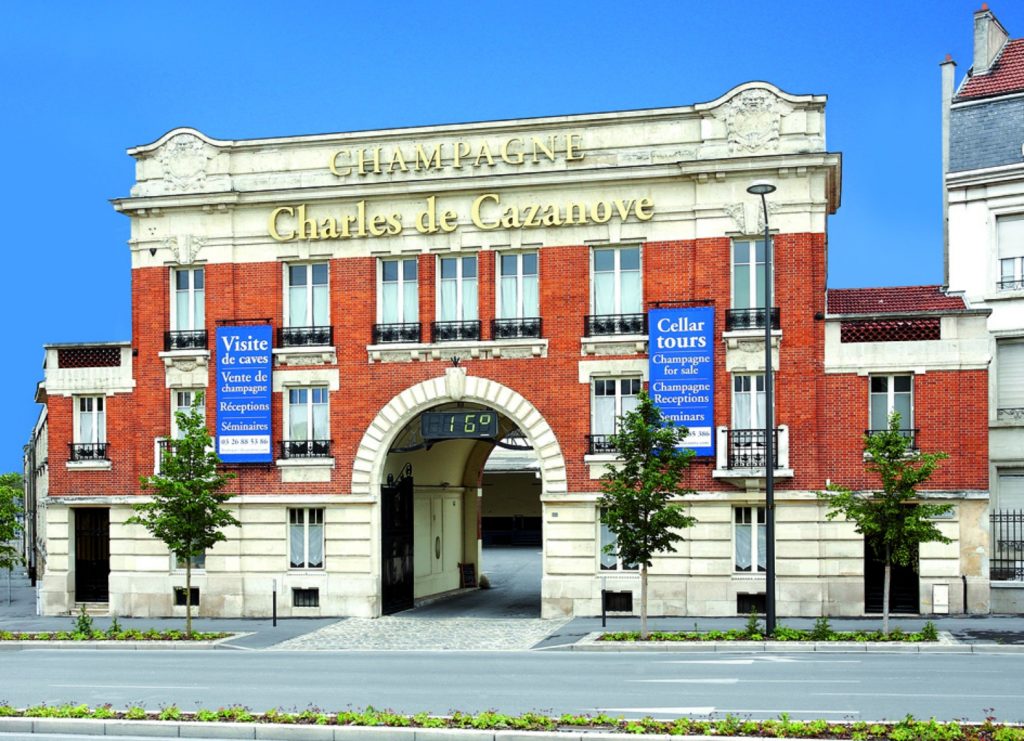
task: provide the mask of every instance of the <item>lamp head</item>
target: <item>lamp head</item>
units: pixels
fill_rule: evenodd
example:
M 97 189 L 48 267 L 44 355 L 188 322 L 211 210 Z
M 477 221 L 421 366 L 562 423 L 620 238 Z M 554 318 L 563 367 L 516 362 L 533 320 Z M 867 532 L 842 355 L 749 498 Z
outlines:
M 756 195 L 767 195 L 777 190 L 777 186 L 772 183 L 767 181 L 755 181 L 749 185 L 746 189 L 748 193 Z

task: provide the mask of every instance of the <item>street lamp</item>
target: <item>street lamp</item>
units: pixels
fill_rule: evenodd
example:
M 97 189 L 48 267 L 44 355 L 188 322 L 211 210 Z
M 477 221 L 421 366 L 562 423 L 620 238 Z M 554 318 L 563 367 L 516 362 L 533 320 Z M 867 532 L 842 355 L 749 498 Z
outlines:
M 748 193 L 760 196 L 764 215 L 764 276 L 765 370 L 764 378 L 765 388 L 765 485 L 766 507 L 766 634 L 773 635 L 776 625 L 775 568 L 774 457 L 774 428 L 771 337 L 772 327 L 771 245 L 767 204 L 764 197 L 777 189 L 774 184 L 764 181 L 755 181 L 747 189 Z

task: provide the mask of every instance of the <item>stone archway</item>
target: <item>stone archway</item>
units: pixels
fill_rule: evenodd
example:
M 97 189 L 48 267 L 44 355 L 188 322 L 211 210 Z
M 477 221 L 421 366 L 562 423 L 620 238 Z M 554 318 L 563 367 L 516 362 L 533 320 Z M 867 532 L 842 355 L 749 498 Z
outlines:
M 468 401 L 482 404 L 494 409 L 514 421 L 533 447 L 539 460 L 543 495 L 564 494 L 567 490 L 565 462 L 553 430 L 533 404 L 517 392 L 495 381 L 467 374 L 465 368 L 447 368 L 444 375 L 411 386 L 394 397 L 379 412 L 366 430 L 356 452 L 352 476 L 352 495 L 378 498 L 386 459 L 395 438 L 412 419 L 429 408 L 448 402 Z

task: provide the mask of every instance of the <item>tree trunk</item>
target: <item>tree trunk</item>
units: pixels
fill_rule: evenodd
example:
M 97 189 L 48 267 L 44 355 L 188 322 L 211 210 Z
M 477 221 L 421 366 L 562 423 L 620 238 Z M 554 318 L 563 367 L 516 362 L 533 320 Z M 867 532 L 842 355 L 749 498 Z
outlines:
M 889 610 L 890 590 L 891 568 L 891 556 L 889 546 L 886 546 L 884 571 L 883 590 L 883 603 L 882 607 L 883 613 L 883 634 L 887 636 L 889 633 Z
M 191 596 L 191 556 L 186 557 L 186 618 L 186 637 L 191 640 L 192 634 Z
M 641 607 L 641 623 L 640 636 L 641 640 L 646 640 L 648 636 L 647 619 L 647 567 L 645 563 L 641 567 L 640 597 Z

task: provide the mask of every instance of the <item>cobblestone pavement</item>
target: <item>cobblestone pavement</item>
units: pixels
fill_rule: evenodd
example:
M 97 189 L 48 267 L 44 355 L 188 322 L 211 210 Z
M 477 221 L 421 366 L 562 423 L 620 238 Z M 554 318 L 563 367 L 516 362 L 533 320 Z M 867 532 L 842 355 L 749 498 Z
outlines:
M 562 627 L 568 619 L 546 620 L 534 618 L 496 618 L 452 617 L 427 619 L 395 615 L 374 619 L 350 618 L 299 637 L 275 645 L 269 650 L 394 650 L 398 651 L 433 650 L 509 651 L 528 649 L 541 642 L 551 633 Z

